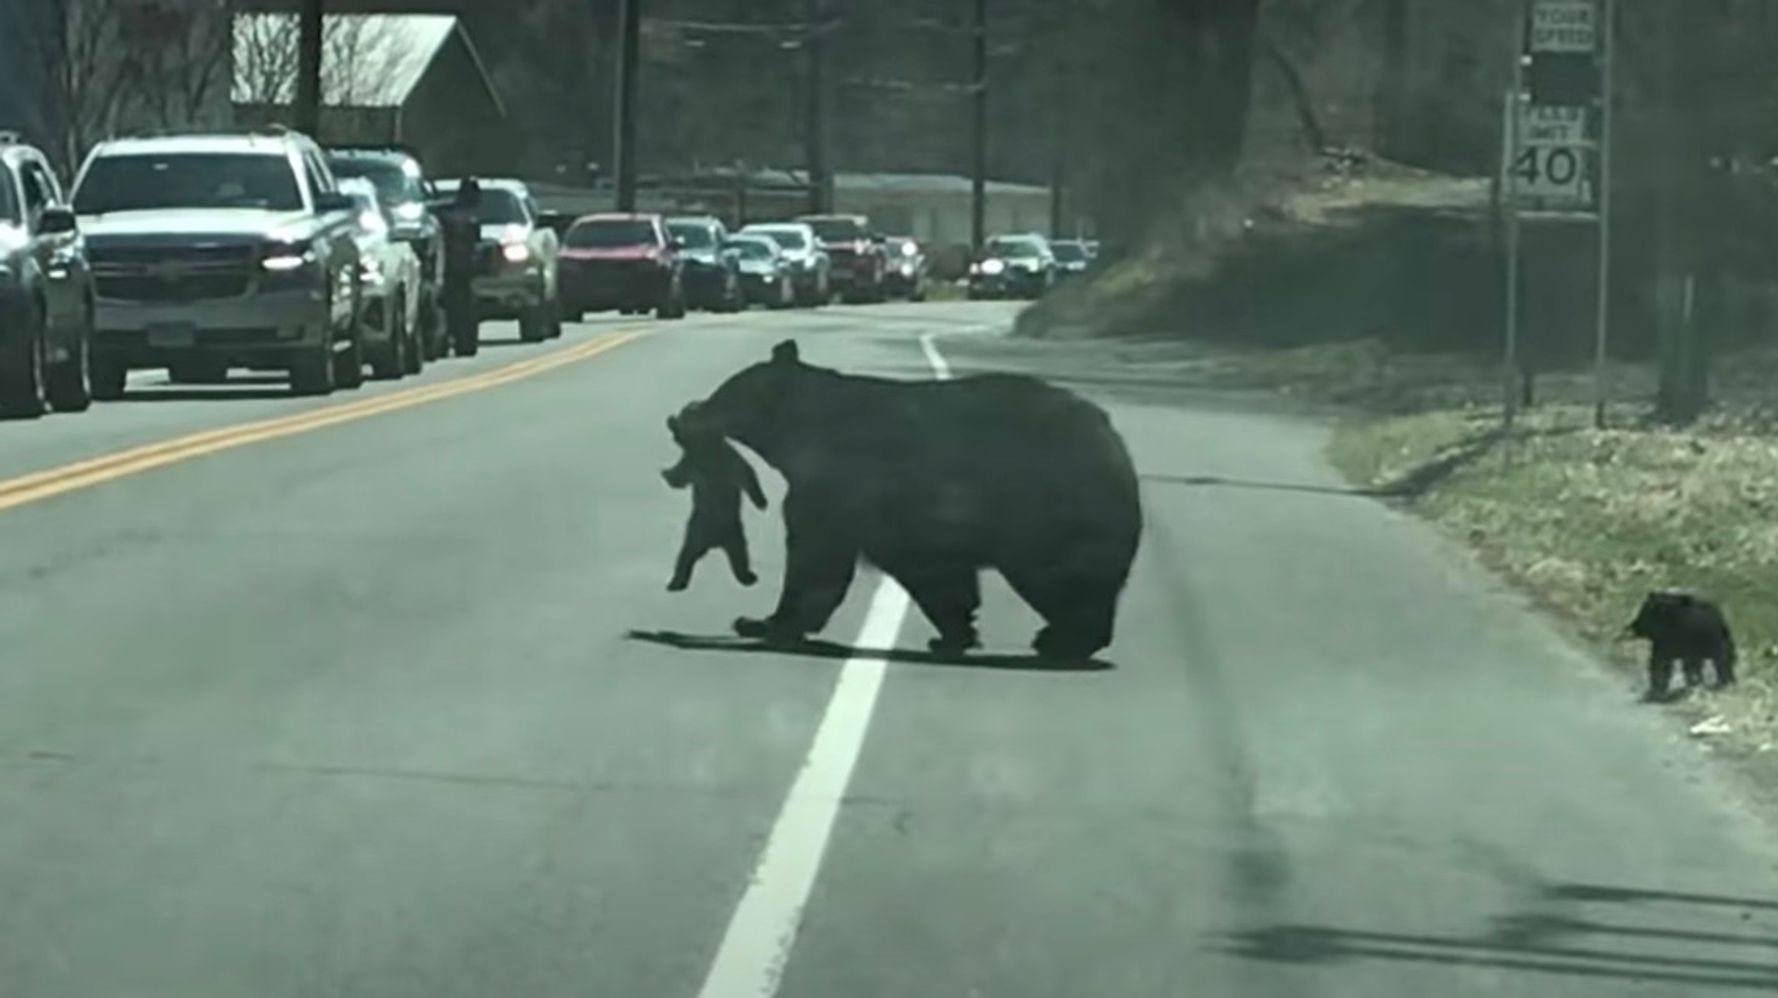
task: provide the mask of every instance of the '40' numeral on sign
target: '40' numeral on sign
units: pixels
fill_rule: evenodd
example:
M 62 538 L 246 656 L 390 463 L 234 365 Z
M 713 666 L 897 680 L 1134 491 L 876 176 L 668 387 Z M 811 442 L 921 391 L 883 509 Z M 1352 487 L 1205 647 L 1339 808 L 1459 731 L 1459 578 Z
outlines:
M 1580 157 L 1576 150 L 1565 147 L 1543 147 L 1528 149 L 1520 153 L 1513 164 L 1513 174 L 1527 185 L 1545 184 L 1560 187 L 1572 186 L 1579 178 L 1581 167 Z

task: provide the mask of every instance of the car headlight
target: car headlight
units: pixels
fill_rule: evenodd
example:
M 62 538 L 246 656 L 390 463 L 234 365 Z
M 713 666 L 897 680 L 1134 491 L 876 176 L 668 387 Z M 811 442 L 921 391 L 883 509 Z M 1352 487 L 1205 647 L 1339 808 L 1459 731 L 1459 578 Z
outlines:
M 421 221 L 425 214 L 425 208 L 423 204 L 418 202 L 408 202 L 396 206 L 392 212 L 399 221 L 411 223 Z
M 268 256 L 262 260 L 262 267 L 267 271 L 275 273 L 288 273 L 300 270 L 309 264 L 313 259 L 311 254 L 305 253 L 284 253 Z
M 1002 274 L 1006 270 L 1006 266 L 1005 262 L 996 258 L 983 261 L 980 265 L 980 271 L 983 275 L 992 276 Z
M 507 262 L 516 264 L 525 262 L 530 259 L 531 254 L 528 245 L 522 243 L 511 242 L 504 244 L 502 250 L 502 256 Z

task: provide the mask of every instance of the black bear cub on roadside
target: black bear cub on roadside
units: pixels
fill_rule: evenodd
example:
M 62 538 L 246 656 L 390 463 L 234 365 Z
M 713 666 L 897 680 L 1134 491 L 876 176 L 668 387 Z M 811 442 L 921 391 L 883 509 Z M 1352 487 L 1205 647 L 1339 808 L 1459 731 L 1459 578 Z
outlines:
M 741 495 L 743 490 L 757 508 L 766 509 L 767 501 L 753 468 L 721 435 L 696 432 L 679 415 L 668 418 L 668 429 L 683 451 L 680 462 L 661 473 L 668 484 L 675 489 L 691 488 L 692 506 L 668 591 L 684 591 L 689 585 L 695 564 L 709 551 L 718 548 L 724 550 L 736 579 L 744 586 L 753 586 L 758 580 L 750 565 L 749 551 L 741 519 Z
M 1651 647 L 1648 668 L 1648 688 L 1644 698 L 1652 701 L 1666 699 L 1675 661 L 1681 663 L 1687 687 L 1694 687 L 1702 684 L 1705 661 L 1711 662 L 1719 688 L 1734 684 L 1737 651 L 1727 620 L 1718 606 L 1711 602 L 1685 593 L 1656 591 L 1648 594 L 1635 618 L 1626 629 L 1628 635 L 1650 641 Z

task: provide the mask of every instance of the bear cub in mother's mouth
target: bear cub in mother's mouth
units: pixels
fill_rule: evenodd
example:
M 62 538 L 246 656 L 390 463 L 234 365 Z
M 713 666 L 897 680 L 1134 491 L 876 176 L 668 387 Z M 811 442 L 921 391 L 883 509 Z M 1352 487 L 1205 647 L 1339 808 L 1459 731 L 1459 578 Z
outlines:
M 1634 619 L 1626 628 L 1626 635 L 1647 640 L 1651 643 L 1645 699 L 1655 701 L 1667 698 L 1675 662 L 1681 663 L 1687 688 L 1702 684 L 1704 664 L 1707 660 L 1713 667 L 1718 687 L 1724 687 L 1734 684 L 1738 652 L 1726 618 L 1717 604 L 1683 592 L 1656 591 L 1648 594 Z
M 685 527 L 684 537 L 668 589 L 676 593 L 688 588 L 695 565 L 709 551 L 718 548 L 724 550 L 736 579 L 744 586 L 756 585 L 757 576 L 751 569 L 747 542 L 741 519 L 741 495 L 744 491 L 756 507 L 764 510 L 768 504 L 756 474 L 745 458 L 721 435 L 698 432 L 677 415 L 667 419 L 669 431 L 682 449 L 681 461 L 661 474 L 668 484 L 675 489 L 691 488 L 692 510 Z

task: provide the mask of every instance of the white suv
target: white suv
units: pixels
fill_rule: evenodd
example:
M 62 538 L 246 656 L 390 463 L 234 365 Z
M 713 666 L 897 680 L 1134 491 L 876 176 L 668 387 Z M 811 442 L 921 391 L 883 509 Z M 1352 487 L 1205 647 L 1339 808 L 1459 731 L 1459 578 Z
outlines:
M 94 391 L 100 398 L 120 396 L 129 368 L 167 368 L 174 381 L 220 383 L 232 367 L 288 371 L 295 392 L 317 395 L 362 384 L 365 357 L 360 324 L 361 283 L 352 199 L 340 192 L 320 147 L 302 134 L 286 133 L 137 138 L 103 142 L 89 155 L 76 180 L 73 201 L 91 258 L 99 302 L 92 354 Z

